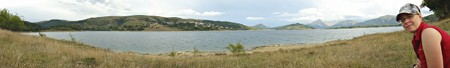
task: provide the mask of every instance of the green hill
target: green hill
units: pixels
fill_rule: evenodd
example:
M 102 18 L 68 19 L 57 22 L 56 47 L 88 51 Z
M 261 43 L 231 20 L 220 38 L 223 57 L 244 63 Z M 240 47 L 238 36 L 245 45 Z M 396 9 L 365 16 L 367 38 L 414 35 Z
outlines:
M 73 30 L 102 31 L 169 31 L 174 30 L 181 31 L 204 30 L 247 30 L 251 28 L 249 27 L 238 23 L 223 21 L 200 20 L 198 19 L 184 19 L 175 17 L 171 17 L 149 16 L 139 15 L 136 15 L 132 16 L 111 16 L 91 18 L 78 21 L 74 21 L 58 20 L 56 19 L 47 21 L 37 22 L 38 24 L 42 26 L 44 30 L 54 30 L 58 31 Z
M 251 27 L 262 30 L 265 29 L 269 29 L 271 27 L 266 26 L 263 24 L 258 24 Z
M 309 26 L 298 23 L 294 23 L 296 24 L 292 24 L 278 27 L 273 28 L 273 29 L 280 30 L 299 30 L 310 29 L 314 29 L 314 27 Z

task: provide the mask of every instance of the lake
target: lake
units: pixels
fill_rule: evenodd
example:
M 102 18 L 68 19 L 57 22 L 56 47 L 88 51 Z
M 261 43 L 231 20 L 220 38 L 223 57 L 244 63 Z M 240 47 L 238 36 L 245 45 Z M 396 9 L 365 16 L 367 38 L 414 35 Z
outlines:
M 239 42 L 248 50 L 258 46 L 264 46 L 278 44 L 292 44 L 315 43 L 319 43 L 336 40 L 343 40 L 350 39 L 367 34 L 390 32 L 403 30 L 403 27 L 380 27 L 376 28 L 364 28 L 342 29 L 323 29 L 301 30 L 254 30 L 232 31 L 90 31 L 68 32 L 43 32 L 48 37 L 56 39 L 70 40 L 70 34 L 79 42 L 91 45 L 97 47 L 110 49 L 114 51 L 120 52 L 129 51 L 141 53 L 147 53 L 151 54 L 166 53 L 173 51 L 193 51 L 194 48 L 196 48 L 200 51 L 217 52 L 229 51 L 225 48 L 231 43 L 235 44 Z M 38 35 L 38 33 L 23 33 L 29 35 Z

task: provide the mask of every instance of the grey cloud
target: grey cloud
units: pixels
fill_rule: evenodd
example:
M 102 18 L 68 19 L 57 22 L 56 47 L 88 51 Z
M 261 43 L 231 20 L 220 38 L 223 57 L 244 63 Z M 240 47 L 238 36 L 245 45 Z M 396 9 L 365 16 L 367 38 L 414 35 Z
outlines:
M 102 0 L 77 0 L 74 2 L 63 1 L 59 1 L 57 2 L 64 4 L 61 6 L 67 7 L 69 8 L 64 8 L 70 11 L 84 14 L 88 14 L 105 15 L 115 15 L 121 12 L 126 12 L 131 11 L 133 10 L 129 7 L 131 6 L 125 6 L 119 2 L 115 2 L 114 0 L 110 1 Z M 100 8 L 102 9 L 97 9 Z M 86 3 L 87 2 L 89 3 Z
M 347 15 L 343 17 L 345 18 L 343 19 L 362 19 L 364 17 L 359 16 Z
M 107 3 L 106 0 L 77 0 L 77 2 L 85 2 L 86 1 L 92 4 L 106 4 Z
M 427 8 L 426 9 L 422 8 L 421 10 L 420 8 L 421 13 L 425 15 L 431 14 L 435 13 L 431 11 Z

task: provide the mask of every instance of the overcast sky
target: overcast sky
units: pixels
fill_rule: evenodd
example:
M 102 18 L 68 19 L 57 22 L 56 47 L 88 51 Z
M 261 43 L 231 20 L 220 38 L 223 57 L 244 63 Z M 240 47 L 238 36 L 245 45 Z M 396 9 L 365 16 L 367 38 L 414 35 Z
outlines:
M 0 0 L 0 8 L 5 8 L 21 16 L 24 20 L 34 22 L 43 21 L 53 19 L 61 19 L 74 21 L 93 17 L 108 16 L 148 15 L 152 15 L 168 17 L 175 17 L 214 20 L 227 21 L 235 22 L 250 26 L 261 23 L 272 27 L 295 23 L 307 24 L 315 20 L 319 19 L 330 22 L 334 21 L 349 20 L 353 20 L 362 21 L 375 18 L 386 15 L 396 15 L 401 6 L 407 3 L 412 3 L 417 5 L 421 4 L 422 0 Z M 423 14 L 426 15 L 432 14 L 428 8 L 422 8 Z

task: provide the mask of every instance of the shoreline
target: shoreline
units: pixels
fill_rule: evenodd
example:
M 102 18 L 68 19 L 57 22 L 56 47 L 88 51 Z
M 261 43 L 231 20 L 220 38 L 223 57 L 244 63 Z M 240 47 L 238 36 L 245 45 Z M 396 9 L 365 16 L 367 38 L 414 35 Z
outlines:
M 279 44 L 265 45 L 253 47 L 247 50 L 246 49 L 244 54 L 262 53 L 265 52 L 272 52 L 286 50 L 297 49 L 308 48 L 316 46 L 320 46 L 325 44 L 334 42 L 340 40 L 332 40 L 330 41 L 318 43 L 296 43 L 288 44 L 290 43 L 284 44 Z M 195 53 L 193 52 L 195 51 L 174 51 L 177 57 L 184 57 L 201 56 L 214 56 L 229 55 L 233 55 L 233 53 L 232 53 L 227 50 L 225 51 L 202 51 Z M 116 51 L 106 48 L 94 47 L 96 48 L 109 50 L 116 53 L 134 54 L 138 55 L 155 56 L 169 56 L 171 52 L 153 53 L 141 53 L 133 51 Z M 39 37 L 39 35 L 26 34 L 25 32 L 18 32 L 24 35 L 36 36 Z M 55 39 L 53 40 L 69 41 L 71 40 Z M 78 43 L 86 45 L 91 46 L 93 46 L 80 42 L 75 42 Z M 345 39 L 348 40 L 353 40 L 351 39 Z M 47 38 L 49 38 L 48 36 Z M 51 39 L 53 39 L 52 37 Z
M 249 29 L 251 30 L 152 30 L 144 31 L 146 30 L 140 31 L 123 31 L 126 32 L 183 32 L 198 31 L 268 31 L 266 30 L 253 30 Z M 94 32 L 96 31 L 82 30 L 44 30 L 42 31 L 37 31 L 35 32 L 31 31 L 19 32 L 22 33 L 31 33 L 46 32 Z M 363 27 L 347 28 L 323 28 L 326 29 L 350 29 L 365 28 L 374 28 L 389 27 L 402 27 L 400 26 L 382 26 L 380 27 Z M 319 29 L 299 29 L 302 30 L 321 30 Z M 268 29 L 271 30 L 277 30 L 275 29 Z M 121 32 L 119 31 L 112 31 L 115 32 Z M 282 29 L 281 31 L 283 31 Z M 106 30 L 105 32 L 107 32 Z
M 276 44 L 259 46 L 250 48 L 250 49 L 245 51 L 245 54 L 249 54 L 267 52 L 272 52 L 282 50 L 296 49 L 313 47 L 314 46 L 322 45 L 325 43 L 333 42 L 338 40 L 334 40 L 332 41 L 325 42 L 319 43 L 302 43 L 284 44 Z M 179 56 L 212 56 L 229 55 L 233 55 L 233 53 L 232 53 L 227 50 L 228 51 L 200 51 L 199 53 L 195 53 L 192 51 L 175 51 L 176 55 Z M 119 53 L 134 54 L 140 55 L 157 56 L 170 56 L 168 55 L 172 52 L 154 53 L 142 53 L 131 51 L 116 51 L 110 50 L 113 52 Z M 20 34 L 25 35 L 34 36 L 39 37 L 39 35 L 26 34 L 28 33 L 26 32 L 19 32 Z M 111 49 L 106 48 L 94 47 L 96 48 L 109 50 Z M 92 46 L 81 42 L 76 42 L 76 43 Z M 53 39 L 56 40 L 65 41 L 69 41 L 71 40 Z M 49 38 L 52 39 L 54 38 Z M 352 39 L 347 39 L 350 40 Z
M 332 42 L 338 40 L 331 40 L 331 41 L 316 43 L 297 43 L 279 44 L 265 45 L 248 48 L 246 48 L 246 54 L 258 53 L 263 52 L 270 52 L 284 50 L 295 49 L 308 48 L 313 46 L 322 45 L 326 43 Z M 195 55 L 207 56 L 212 55 L 228 55 L 233 54 L 228 51 L 229 50 L 221 51 L 202 51 L 199 53 L 195 53 L 194 55 L 193 51 L 190 50 L 186 51 L 173 51 L 177 54 L 176 55 L 196 56 Z M 143 53 L 131 51 L 115 51 L 113 52 L 122 53 L 133 53 L 145 55 L 160 55 L 164 56 L 164 55 L 168 56 L 168 55 L 173 52 L 168 51 L 170 52 L 152 53 Z M 166 32 L 164 31 L 112 31 L 115 32 Z M 265 30 L 233 30 L 236 31 L 267 31 Z M 75 32 L 91 32 L 89 31 L 72 31 Z M 173 31 L 176 32 L 192 32 L 190 31 Z M 351 39 L 344 39 L 347 40 L 353 40 Z M 21 33 L 26 33 L 24 32 L 18 32 Z M 107 48 L 101 48 L 104 49 L 109 49 Z M 92 32 L 97 32 L 95 31 L 94 31 Z M 37 35 L 35 36 L 40 36 L 38 35 Z M 275 29 L 274 31 L 276 31 Z M 282 29 L 281 31 L 283 31 Z M 31 33 L 33 33 L 32 31 Z M 80 41 L 79 43 L 81 43 Z
M 271 45 L 261 46 L 255 47 L 248 51 L 251 52 L 255 53 L 264 52 L 270 52 L 284 50 L 294 49 L 309 48 L 311 47 L 323 45 L 323 44 L 328 43 L 328 42 L 324 42 L 320 43 L 305 43 L 289 44 L 277 44 Z M 334 41 L 329 41 L 329 42 L 333 42 Z
M 334 43 L 335 42 L 340 40 L 333 40 L 335 41 L 331 41 L 319 43 L 305 43 L 287 44 L 279 44 L 267 45 L 254 47 L 244 53 L 245 54 L 263 53 L 266 52 L 273 52 L 286 50 L 299 49 L 306 48 L 310 48 L 318 46 L 322 46 L 322 45 Z M 196 53 L 193 51 L 176 51 L 178 52 L 173 52 L 177 55 L 174 57 L 193 57 L 210 56 L 215 56 L 230 55 L 234 55 L 234 54 L 228 51 L 217 52 L 201 51 Z M 150 53 L 137 53 L 139 54 L 147 55 L 160 56 L 169 56 L 171 52 L 166 52 L 168 53 L 148 54 Z M 127 52 L 124 53 L 136 53 L 138 52 L 134 52 L 131 51 Z M 349 40 L 351 40 L 350 38 Z

